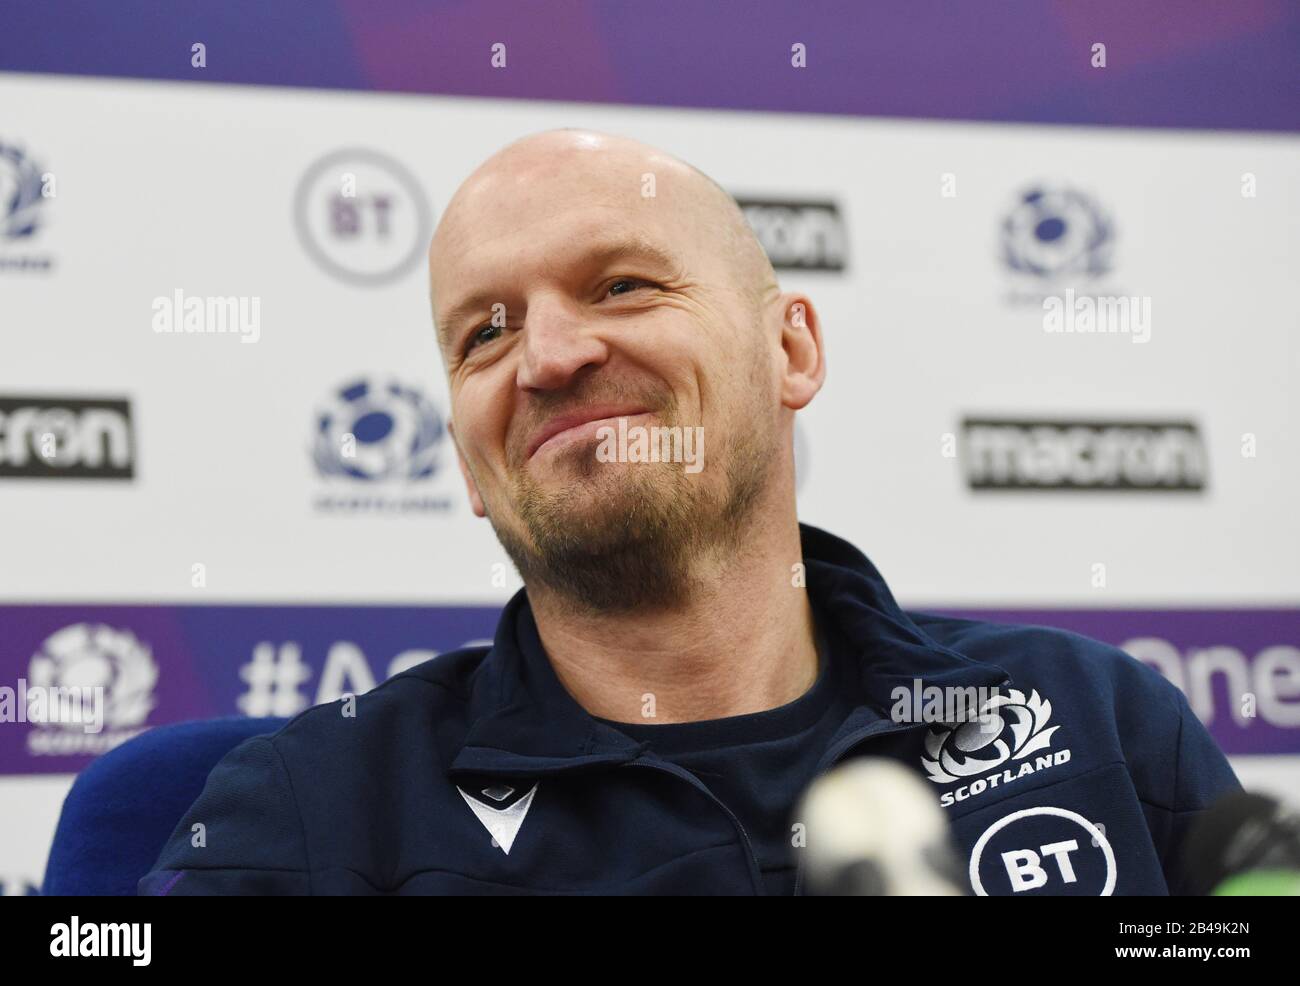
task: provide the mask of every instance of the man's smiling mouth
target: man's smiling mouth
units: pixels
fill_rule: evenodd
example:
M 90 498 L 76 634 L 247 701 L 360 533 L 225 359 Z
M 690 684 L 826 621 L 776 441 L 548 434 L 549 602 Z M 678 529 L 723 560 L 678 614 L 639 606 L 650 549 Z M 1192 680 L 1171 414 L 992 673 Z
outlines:
M 603 426 L 615 426 L 620 418 L 630 419 L 649 414 L 648 410 L 642 406 L 594 405 L 589 407 L 558 415 L 548 420 L 531 435 L 526 450 L 526 458 L 531 460 L 538 452 L 571 441 L 595 436 L 598 429 Z

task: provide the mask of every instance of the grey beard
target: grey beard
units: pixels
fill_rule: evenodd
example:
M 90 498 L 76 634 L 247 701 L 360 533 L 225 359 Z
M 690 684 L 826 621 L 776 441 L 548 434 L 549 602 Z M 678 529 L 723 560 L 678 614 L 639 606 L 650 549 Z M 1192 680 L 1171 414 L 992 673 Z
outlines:
M 599 513 L 576 515 L 567 507 L 574 496 L 591 495 L 577 483 L 549 495 L 528 484 L 517 490 L 516 505 L 528 538 L 491 519 L 495 532 L 528 587 L 544 587 L 573 610 L 590 613 L 680 608 L 692 591 L 692 565 L 706 553 L 734 550 L 743 540 L 747 524 L 768 485 L 775 454 L 769 443 L 751 434 L 743 434 L 726 457 L 726 485 L 721 495 L 693 486 L 678 463 L 622 465 L 634 472 Z M 572 450 L 583 459 L 574 461 L 585 477 L 606 466 L 596 462 L 590 448 Z

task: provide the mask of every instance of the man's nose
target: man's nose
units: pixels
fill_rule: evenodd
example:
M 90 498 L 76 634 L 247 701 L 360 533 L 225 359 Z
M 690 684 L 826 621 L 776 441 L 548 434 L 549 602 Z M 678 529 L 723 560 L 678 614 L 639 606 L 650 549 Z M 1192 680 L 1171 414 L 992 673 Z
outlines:
M 524 389 L 547 390 L 561 389 L 570 385 L 576 375 L 586 367 L 602 365 L 608 358 L 607 346 L 595 333 L 590 323 L 586 322 L 570 307 L 558 300 L 546 300 L 530 304 L 523 328 L 523 356 L 517 377 L 518 385 Z

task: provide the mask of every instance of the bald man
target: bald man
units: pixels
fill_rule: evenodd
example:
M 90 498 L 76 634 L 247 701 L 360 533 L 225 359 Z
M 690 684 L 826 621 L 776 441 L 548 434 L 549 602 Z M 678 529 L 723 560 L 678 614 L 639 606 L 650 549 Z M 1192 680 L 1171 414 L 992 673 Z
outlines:
M 1178 690 L 1118 649 L 1056 630 L 988 625 L 902 611 L 868 559 L 852 545 L 796 519 L 792 424 L 826 380 L 822 327 L 810 297 L 783 290 L 734 200 L 699 170 L 645 144 L 586 130 L 539 133 L 503 148 L 472 174 L 450 200 L 428 251 L 433 315 L 450 391 L 454 442 L 474 514 L 487 518 L 526 584 L 504 609 L 493 645 L 449 653 L 392 678 L 345 709 L 337 702 L 307 710 L 277 732 L 245 741 L 219 763 L 139 890 L 150 894 L 801 893 L 802 825 L 794 809 L 809 782 L 847 760 L 874 755 L 907 765 L 946 813 L 963 866 L 937 874 L 964 893 L 1024 894 L 1178 893 L 1187 879 L 1179 848 L 1192 819 L 1237 780 Z

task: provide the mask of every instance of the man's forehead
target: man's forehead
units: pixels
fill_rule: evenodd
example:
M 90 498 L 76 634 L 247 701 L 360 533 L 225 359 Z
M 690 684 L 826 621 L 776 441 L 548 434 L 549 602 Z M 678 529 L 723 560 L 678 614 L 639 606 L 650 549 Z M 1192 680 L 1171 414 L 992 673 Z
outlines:
M 453 195 L 430 245 L 429 269 L 435 319 L 440 334 L 457 315 L 481 308 L 483 296 L 519 288 L 524 277 L 562 275 L 608 260 L 638 256 L 650 260 L 665 276 L 701 276 L 713 266 L 714 255 L 725 254 L 743 220 L 730 197 L 701 172 L 663 152 L 636 142 L 594 134 L 551 132 L 511 145 L 483 164 Z
M 640 255 L 678 272 L 688 254 L 695 225 L 689 210 L 679 209 L 678 196 L 644 195 L 639 183 L 610 182 L 607 178 L 586 185 L 576 182 L 489 183 L 453 204 L 434 238 L 428 259 L 436 309 L 459 304 L 461 298 L 494 281 L 546 269 L 559 273 L 578 265 Z
M 649 253 L 679 254 L 684 233 L 679 225 L 662 223 L 654 213 L 624 210 L 591 204 L 578 209 L 557 209 L 529 217 L 514 215 L 513 221 L 472 223 L 456 231 L 455 237 L 448 238 L 445 249 L 436 251 L 431 258 L 435 277 L 440 267 L 454 272 L 458 278 L 486 269 L 517 266 L 538 259 L 548 259 L 553 263 L 622 246 L 639 248 Z
M 583 132 L 548 132 L 511 145 L 483 163 L 454 193 L 433 240 L 435 251 L 440 240 L 461 249 L 508 227 L 531 223 L 549 223 L 597 209 L 634 217 L 638 223 L 692 210 L 690 199 L 698 198 L 703 177 L 682 162 L 654 148 L 632 141 Z
M 575 180 L 575 176 L 557 177 L 554 181 L 536 180 L 525 183 L 505 183 L 495 182 L 453 202 L 434 237 L 430 260 L 441 263 L 443 254 L 457 255 L 497 241 L 509 241 L 513 232 L 520 238 L 561 238 L 574 235 L 584 235 L 603 226 L 627 226 L 644 229 L 681 227 L 672 217 L 688 218 L 690 209 L 677 194 L 645 194 L 640 180 L 624 181 L 609 175 L 593 175 L 590 181 Z

